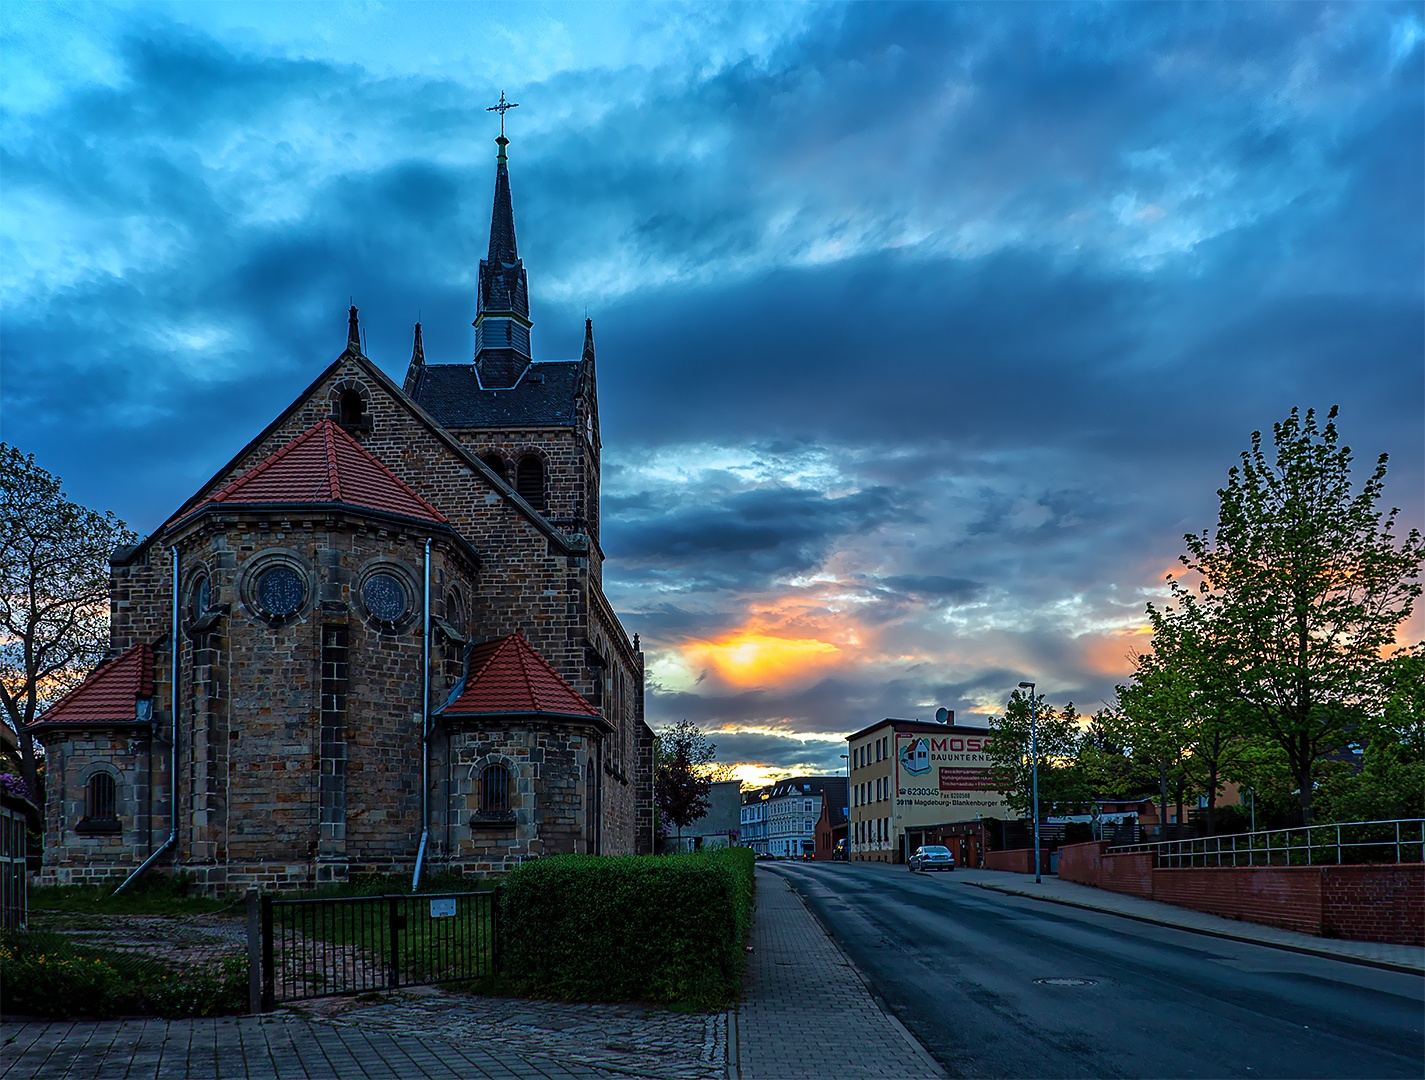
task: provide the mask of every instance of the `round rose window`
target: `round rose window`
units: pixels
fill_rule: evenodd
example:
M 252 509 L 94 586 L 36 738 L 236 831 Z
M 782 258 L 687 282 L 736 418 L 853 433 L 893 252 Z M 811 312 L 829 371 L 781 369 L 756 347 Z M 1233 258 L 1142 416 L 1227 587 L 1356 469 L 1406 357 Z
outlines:
M 408 602 L 405 588 L 399 579 L 393 575 L 385 573 L 377 573 L 368 578 L 362 589 L 362 601 L 371 616 L 385 623 L 396 623 L 406 614 Z
M 263 611 L 269 616 L 280 617 L 289 616 L 299 611 L 305 598 L 305 587 L 301 575 L 290 566 L 278 565 L 265 570 L 258 579 L 256 586 L 256 598 Z

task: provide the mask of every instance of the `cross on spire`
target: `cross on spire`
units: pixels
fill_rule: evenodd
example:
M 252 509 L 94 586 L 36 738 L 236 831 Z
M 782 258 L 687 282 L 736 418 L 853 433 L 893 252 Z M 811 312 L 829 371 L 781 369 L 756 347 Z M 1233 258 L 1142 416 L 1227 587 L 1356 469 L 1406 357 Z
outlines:
M 494 106 L 488 107 L 486 111 L 494 111 L 500 113 L 501 125 L 501 137 L 503 138 L 505 133 L 504 128 L 505 114 L 508 110 L 519 106 L 519 103 L 508 103 L 502 90 L 500 102 Z

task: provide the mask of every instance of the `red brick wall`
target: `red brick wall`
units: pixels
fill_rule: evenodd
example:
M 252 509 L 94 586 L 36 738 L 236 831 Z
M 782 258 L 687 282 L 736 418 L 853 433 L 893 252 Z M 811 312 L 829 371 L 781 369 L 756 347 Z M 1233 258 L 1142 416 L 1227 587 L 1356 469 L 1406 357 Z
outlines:
M 1098 886 L 1100 874 L 1100 853 L 1104 845 L 1096 841 L 1071 845 L 1062 845 L 1058 850 L 1058 876 L 1063 880 Z
M 1226 917 L 1317 935 L 1321 933 L 1321 889 L 1322 867 L 1244 867 L 1240 868 L 1209 868 L 1157 869 L 1152 874 L 1152 899 Z
M 1033 872 L 1033 849 L 1010 849 L 1012 850 L 986 852 L 984 856 L 984 869 L 1029 874 Z
M 1099 887 L 1113 891 L 1146 898 L 1154 898 L 1153 854 L 1146 853 L 1103 855 L 1100 860 L 1100 874 Z
M 1425 864 L 1407 864 L 1387 866 L 1344 866 L 1322 868 L 1321 913 L 1322 933 L 1326 936 L 1359 941 L 1374 941 L 1425 946 Z

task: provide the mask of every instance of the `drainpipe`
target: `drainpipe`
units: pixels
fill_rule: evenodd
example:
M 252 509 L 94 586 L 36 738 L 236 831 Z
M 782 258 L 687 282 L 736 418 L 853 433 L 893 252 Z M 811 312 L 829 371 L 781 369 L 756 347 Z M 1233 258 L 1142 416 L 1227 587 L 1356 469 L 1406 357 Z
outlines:
M 173 583 L 171 633 L 171 761 L 170 768 L 171 812 L 171 829 L 167 840 L 130 874 L 115 890 L 115 895 L 124 889 L 168 849 L 176 844 L 178 836 L 178 764 L 179 681 L 181 652 L 179 587 L 180 583 L 180 557 L 176 542 L 173 548 Z M 149 788 L 152 793 L 153 777 L 150 771 Z
M 418 889 L 424 856 L 427 848 L 429 828 L 429 807 L 430 659 L 431 608 L 430 591 L 431 575 L 430 556 L 432 540 L 428 538 L 425 543 L 424 586 L 422 735 L 422 761 L 421 816 L 422 829 L 411 889 L 414 894 Z

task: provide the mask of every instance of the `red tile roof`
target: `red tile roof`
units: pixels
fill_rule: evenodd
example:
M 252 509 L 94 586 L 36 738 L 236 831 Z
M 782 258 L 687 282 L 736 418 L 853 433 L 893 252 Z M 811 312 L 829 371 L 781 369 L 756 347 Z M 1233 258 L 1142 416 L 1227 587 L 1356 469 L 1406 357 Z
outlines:
M 473 646 L 469 657 L 468 674 L 457 698 L 438 710 L 443 714 L 472 715 L 477 714 L 524 715 L 543 713 L 599 718 L 600 714 L 552 668 L 546 660 L 518 633 Z
M 202 504 L 340 503 L 428 521 L 445 522 L 445 518 L 333 421 L 325 419 L 223 487 Z
M 98 669 L 47 709 L 35 722 L 35 726 L 52 723 L 98 723 L 136 720 L 136 704 L 138 699 L 152 697 L 154 693 L 154 651 L 151 644 L 140 643 Z

